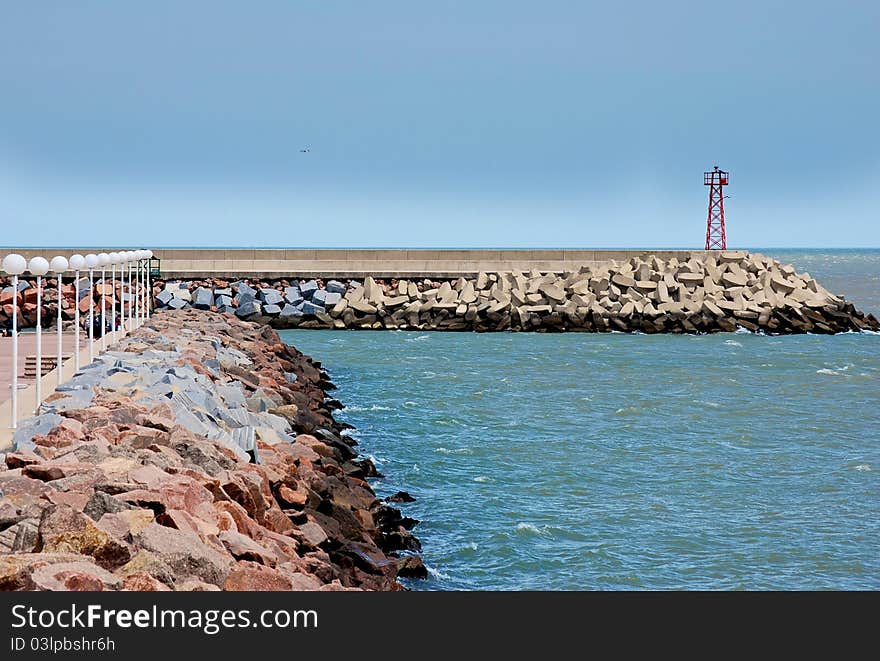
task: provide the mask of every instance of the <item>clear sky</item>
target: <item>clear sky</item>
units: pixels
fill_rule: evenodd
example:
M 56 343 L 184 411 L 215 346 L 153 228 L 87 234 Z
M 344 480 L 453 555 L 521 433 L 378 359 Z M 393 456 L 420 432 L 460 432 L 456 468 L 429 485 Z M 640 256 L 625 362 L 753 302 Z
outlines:
M 880 2 L 748 0 L 726 2 L 541 0 L 377 0 L 73 2 L 58 1 L 3 3 L 0 47 L 0 245 L 69 245 L 97 242 L 151 246 L 466 247 L 703 247 L 707 195 L 701 173 L 716 163 L 731 171 L 728 235 L 731 246 L 880 247 Z

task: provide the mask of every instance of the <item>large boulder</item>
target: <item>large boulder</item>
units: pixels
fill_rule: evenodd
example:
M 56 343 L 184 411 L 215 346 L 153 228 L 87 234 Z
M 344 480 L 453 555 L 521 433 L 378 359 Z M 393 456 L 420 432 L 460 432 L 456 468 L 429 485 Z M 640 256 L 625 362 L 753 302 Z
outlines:
M 195 308 L 204 310 L 209 309 L 214 305 L 214 293 L 211 289 L 204 287 L 200 287 L 196 290 L 193 305 Z
M 318 283 L 314 280 L 309 280 L 309 281 L 301 283 L 299 288 L 300 292 L 304 299 L 311 300 L 314 295 L 318 290 Z
M 346 285 L 338 281 L 334 280 L 330 280 L 325 286 L 326 291 L 337 294 L 344 295 L 347 289 Z
M 236 316 L 240 318 L 244 318 L 261 313 L 261 305 L 252 298 L 244 303 L 239 303 L 239 305 L 235 312 Z
M 271 288 L 264 288 L 260 290 L 260 299 L 264 305 L 279 305 L 284 301 L 284 297 L 276 290 Z

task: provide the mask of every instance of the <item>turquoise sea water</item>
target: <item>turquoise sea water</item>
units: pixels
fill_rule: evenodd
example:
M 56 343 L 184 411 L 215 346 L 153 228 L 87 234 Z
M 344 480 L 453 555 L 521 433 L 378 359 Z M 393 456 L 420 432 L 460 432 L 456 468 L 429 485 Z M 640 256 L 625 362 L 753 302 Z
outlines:
M 742 333 L 684 337 L 613 334 L 500 334 L 330 331 L 285 331 L 284 339 L 324 363 L 339 389 L 335 394 L 348 407 L 338 416 L 354 425 L 362 451 L 373 456 L 385 477 L 374 483 L 380 496 L 407 489 L 419 500 L 401 508 L 423 522 L 416 528 L 432 577 L 410 585 L 415 589 L 878 589 L 880 578 L 880 334 L 768 337 Z M 832 291 L 843 293 L 864 309 L 880 309 L 880 253 L 810 253 L 806 255 L 772 253 L 814 274 Z

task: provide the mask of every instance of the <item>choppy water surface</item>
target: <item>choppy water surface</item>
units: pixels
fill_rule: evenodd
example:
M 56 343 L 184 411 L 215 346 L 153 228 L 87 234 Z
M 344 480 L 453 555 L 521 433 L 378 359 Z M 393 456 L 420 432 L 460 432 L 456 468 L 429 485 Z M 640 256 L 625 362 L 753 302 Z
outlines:
M 423 522 L 417 529 L 432 578 L 411 584 L 414 589 L 803 589 L 880 589 L 880 335 L 764 337 L 741 333 L 704 336 L 287 331 L 284 339 L 324 363 L 340 390 L 336 394 L 347 407 L 339 416 L 357 427 L 355 435 L 386 476 L 374 484 L 381 496 L 404 488 L 419 499 L 403 509 Z M 825 284 L 868 308 L 845 287 L 831 286 L 818 267 L 805 267 Z

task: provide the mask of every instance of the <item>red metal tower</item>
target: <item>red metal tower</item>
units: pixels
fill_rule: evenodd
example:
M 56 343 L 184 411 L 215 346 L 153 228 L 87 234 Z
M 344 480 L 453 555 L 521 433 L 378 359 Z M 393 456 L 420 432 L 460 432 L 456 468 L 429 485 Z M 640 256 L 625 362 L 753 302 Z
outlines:
M 714 171 L 704 172 L 704 185 L 710 186 L 709 195 L 705 250 L 727 250 L 724 210 L 724 201 L 723 186 L 728 185 L 729 177 L 729 172 L 721 170 L 718 166 L 714 166 Z

